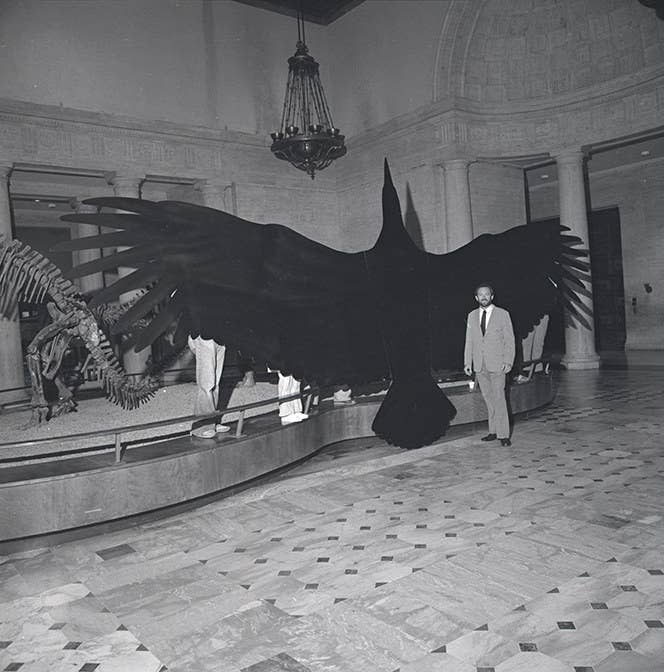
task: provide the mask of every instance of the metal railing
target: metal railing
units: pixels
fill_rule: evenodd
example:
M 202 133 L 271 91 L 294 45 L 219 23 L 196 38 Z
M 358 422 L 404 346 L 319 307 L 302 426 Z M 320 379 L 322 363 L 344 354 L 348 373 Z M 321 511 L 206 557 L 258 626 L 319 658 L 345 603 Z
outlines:
M 223 416 L 235 413 L 239 413 L 234 438 L 242 438 L 246 411 L 292 400 L 304 398 L 304 412 L 308 413 L 314 398 L 320 396 L 320 388 L 308 386 L 302 392 L 282 397 L 272 397 L 268 399 L 230 407 L 211 414 L 202 416 L 193 414 L 151 422 L 106 429 L 17 442 L 0 443 L 0 452 L 4 448 L 26 448 L 70 441 L 100 437 L 113 437 L 113 441 L 116 464 L 121 463 L 125 451 L 122 435 L 178 424 L 201 421 L 221 421 Z M 549 370 L 549 363 L 547 359 L 537 359 L 521 363 L 521 367 L 528 365 L 532 367 L 528 373 L 527 381 L 532 378 L 534 370 L 536 364 L 542 363 L 546 374 Z M 466 386 L 467 380 L 462 381 L 452 381 L 442 384 L 442 388 L 449 387 Z M 89 450 L 102 449 L 105 446 L 88 446 Z M 12 388 L 1 391 L 6 392 L 25 388 Z M 40 455 L 32 455 L 25 459 L 36 459 Z M 156 440 L 164 440 L 163 435 Z
M 516 367 L 515 378 L 520 382 L 526 382 L 532 379 L 538 365 L 542 364 L 542 370 L 544 374 L 548 375 L 550 371 L 550 360 L 547 356 L 535 359 L 529 360 L 522 362 Z
M 0 443 L 0 451 L 4 448 L 26 448 L 62 442 L 100 437 L 113 437 L 116 464 L 121 462 L 125 451 L 122 437 L 129 433 L 166 426 L 191 422 L 211 420 L 220 420 L 226 415 L 233 413 L 239 413 L 236 429 L 234 436 L 237 439 L 242 438 L 246 411 L 256 408 L 298 399 L 305 398 L 304 408 L 306 413 L 310 408 L 312 399 L 320 393 L 320 389 L 316 387 L 307 387 L 303 392 L 281 397 L 273 397 L 268 399 L 227 408 L 208 415 L 190 415 L 151 422 L 106 429 L 17 442 Z M 32 455 L 27 459 L 37 459 L 38 455 Z M 90 449 L 103 448 L 103 446 L 91 446 Z M 163 440 L 163 435 L 158 440 Z

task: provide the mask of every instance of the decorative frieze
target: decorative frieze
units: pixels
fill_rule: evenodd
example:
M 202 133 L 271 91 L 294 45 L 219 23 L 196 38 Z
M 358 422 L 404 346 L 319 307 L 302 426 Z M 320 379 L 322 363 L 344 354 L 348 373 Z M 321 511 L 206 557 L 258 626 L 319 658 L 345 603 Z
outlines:
M 660 67 L 637 79 L 635 84 L 612 90 L 606 87 L 594 91 L 586 98 L 570 97 L 551 99 L 547 105 L 499 105 L 490 110 L 467 99 L 445 99 L 393 120 L 350 139 L 348 147 L 364 154 L 380 149 L 382 153 L 403 156 L 409 147 L 415 148 L 436 163 L 456 154 L 497 158 L 541 154 L 559 146 L 600 144 L 618 138 L 647 134 L 660 127 L 664 116 L 664 68 Z M 436 148 L 425 145 L 431 140 L 431 127 L 435 129 Z
M 14 163 L 26 163 L 56 166 L 76 166 L 87 170 L 131 167 L 144 172 L 177 175 L 196 179 L 231 168 L 236 176 L 245 172 L 265 172 L 269 179 L 279 175 L 279 167 L 263 160 L 268 157 L 266 140 L 249 135 L 238 139 L 238 133 L 229 133 L 232 138 L 226 139 L 219 132 L 212 138 L 209 129 L 193 129 L 182 126 L 179 134 L 170 124 L 166 132 L 152 129 L 143 128 L 144 124 L 136 123 L 137 128 L 122 126 L 105 116 L 108 123 L 91 123 L 85 118 L 87 114 L 70 111 L 71 119 L 49 118 L 47 106 L 29 105 L 11 101 L 0 101 L 0 151 Z M 17 113 L 13 108 L 24 110 L 24 114 Z M 59 110 L 60 118 L 66 113 Z
M 467 143 L 469 137 L 467 124 L 464 120 L 454 119 L 445 121 L 440 125 L 440 138 L 443 145 L 458 143 Z

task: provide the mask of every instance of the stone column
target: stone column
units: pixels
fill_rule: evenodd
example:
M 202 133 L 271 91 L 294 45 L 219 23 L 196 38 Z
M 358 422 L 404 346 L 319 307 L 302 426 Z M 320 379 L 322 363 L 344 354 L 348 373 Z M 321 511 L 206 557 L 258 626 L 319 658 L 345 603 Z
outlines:
M 113 187 L 114 195 L 118 197 L 140 198 L 140 186 L 145 178 L 132 176 L 123 176 L 115 175 L 108 181 Z M 137 353 L 132 349 L 126 352 L 123 357 L 123 364 L 127 373 L 135 374 L 143 372 L 145 369 L 147 360 L 151 353 L 149 348 Z M 135 291 L 122 294 L 119 299 L 121 303 L 127 302 L 134 298 L 138 292 Z M 118 277 L 121 278 L 133 272 L 136 269 L 125 267 L 118 267 Z M 127 248 L 118 248 L 118 252 Z
M 579 237 L 583 242 L 583 246 L 589 250 L 589 239 L 584 174 L 584 154 L 581 150 L 575 149 L 562 152 L 556 156 L 558 175 L 560 224 L 570 228 L 570 233 Z M 594 326 L 592 317 L 582 312 L 589 326 L 581 325 L 572 315 L 567 315 L 565 330 L 566 352 L 561 362 L 567 369 L 594 369 L 599 368 L 600 361 L 595 349 Z M 589 281 L 585 283 L 589 296 L 578 295 L 591 314 L 593 309 L 592 292 L 592 283 L 589 272 Z
M 26 398 L 27 394 L 26 390 L 21 389 L 10 392 L 1 392 L 15 388 L 23 388 L 26 384 L 24 376 L 24 362 L 21 341 L 19 316 L 17 315 L 11 318 L 0 317 L 0 405 Z M 6 243 L 13 238 L 11 217 L 9 187 L 9 176 L 12 169 L 10 165 L 0 165 L 0 235 Z
M 447 252 L 450 252 L 470 242 L 473 238 L 473 231 L 468 168 L 470 163 L 469 159 L 450 159 L 443 162 L 444 180 L 444 192 L 446 219 Z
M 102 271 L 78 278 L 76 280 L 81 292 L 85 294 L 92 293 L 100 289 L 104 286 L 103 275 Z M 72 239 L 100 235 L 99 227 L 94 225 L 83 223 L 72 223 L 71 235 Z M 73 262 L 75 266 L 97 260 L 101 257 L 101 249 L 87 249 L 73 252 Z M 71 205 L 77 214 L 94 213 L 98 211 L 96 206 L 83 204 L 80 200 L 74 198 Z

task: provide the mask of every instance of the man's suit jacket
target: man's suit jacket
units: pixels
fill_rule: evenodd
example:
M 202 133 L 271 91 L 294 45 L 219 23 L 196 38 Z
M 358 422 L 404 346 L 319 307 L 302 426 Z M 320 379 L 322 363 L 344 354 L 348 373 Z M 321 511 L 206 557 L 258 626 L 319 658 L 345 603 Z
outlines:
M 513 328 L 509 312 L 494 305 L 484 336 L 482 334 L 480 326 L 480 308 L 474 310 L 468 314 L 464 355 L 464 366 L 472 366 L 474 371 L 486 370 L 490 372 L 500 372 L 505 364 L 512 366 L 515 356 L 515 340 Z

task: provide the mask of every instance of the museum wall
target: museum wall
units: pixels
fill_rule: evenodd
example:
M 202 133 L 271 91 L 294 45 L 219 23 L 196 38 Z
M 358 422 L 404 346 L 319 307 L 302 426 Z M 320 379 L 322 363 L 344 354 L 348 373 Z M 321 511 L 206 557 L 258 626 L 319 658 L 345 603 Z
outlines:
M 207 0 L 85 0 L 4 0 L 0 5 L 0 42 L 3 46 L 0 64 L 0 97 L 35 103 L 149 120 L 158 120 L 259 134 L 269 133 L 280 120 L 285 87 L 288 57 L 294 53 L 297 36 L 296 23 L 292 18 L 227 0 L 211 2 Z M 326 33 L 321 26 L 307 24 L 307 37 L 325 63 Z
M 307 39 L 312 55 L 319 61 L 336 123 L 351 137 L 437 101 L 459 100 L 494 109 L 526 102 L 549 104 L 552 97 L 577 94 L 592 86 L 611 84 L 664 61 L 664 25 L 635 0 L 569 0 L 553 5 L 525 0 L 471 2 L 392 0 L 367 0 L 326 27 L 306 23 Z M 29 102 L 254 133 L 268 132 L 280 119 L 287 60 L 294 50 L 297 29 L 293 18 L 227 0 L 116 0 L 109 2 L 102 0 L 4 0 L 0 5 L 0 39 L 2 50 L 0 96 Z
M 635 82 L 633 76 L 660 67 L 664 61 L 664 22 L 656 20 L 653 12 L 635 0 L 566 0 L 554 3 L 526 0 L 445 1 L 367 0 L 327 28 L 335 66 L 332 76 L 332 90 L 338 122 L 352 137 L 433 103 L 495 113 L 523 109 L 533 111 L 584 96 L 591 89 L 605 93 Z
M 664 337 L 664 257 L 664 161 L 658 160 L 590 174 L 589 184 L 592 208 L 597 210 L 610 207 L 618 207 L 620 215 L 627 336 L 626 349 L 662 349 Z M 558 216 L 558 195 L 556 185 L 540 186 L 530 191 L 531 215 L 534 220 Z M 644 283 L 649 283 L 653 290 L 650 294 L 645 291 Z M 637 299 L 636 313 L 632 308 L 632 297 Z
M 410 0 L 391 0 L 387 2 L 367 0 L 332 23 L 327 29 L 334 69 L 331 73 L 330 100 L 334 102 L 334 120 L 348 135 L 355 136 L 391 120 L 414 111 L 433 101 L 432 86 L 439 38 L 443 22 L 451 3 L 447 1 L 414 3 Z
M 440 210 L 437 170 L 444 159 L 459 153 L 472 160 L 553 151 L 559 147 L 615 136 L 616 129 L 634 132 L 634 116 L 656 116 L 646 101 L 631 96 L 629 109 L 589 109 L 571 120 L 546 113 L 547 107 L 579 103 L 586 92 L 609 94 L 664 63 L 664 22 L 655 21 L 651 11 L 633 0 L 566 0 L 554 6 L 528 1 L 428 2 L 367 0 L 325 28 L 307 22 L 307 41 L 319 63 L 335 121 L 348 136 L 349 155 L 316 177 L 315 203 L 318 189 L 338 191 L 340 214 L 357 209 L 357 193 L 349 184 L 374 180 L 386 155 L 404 179 L 423 186 L 416 206 L 429 214 Z M 97 123 L 125 121 L 125 128 L 155 121 L 171 124 L 165 131 L 196 136 L 222 148 L 229 133 L 245 133 L 268 150 L 268 133 L 280 120 L 287 60 L 294 50 L 295 22 L 289 17 L 227 0 L 117 0 L 109 3 L 102 0 L 7 0 L 0 5 L 0 40 L 3 45 L 0 69 L 0 99 L 44 106 L 39 112 L 45 117 L 65 115 L 67 110 L 98 115 Z M 222 180 L 258 185 L 292 183 L 305 190 L 309 179 L 276 161 L 263 161 L 264 152 L 245 153 L 221 150 L 219 159 L 201 167 L 201 173 L 211 168 Z M 316 209 L 327 225 L 356 230 L 355 223 L 336 225 L 337 209 Z M 424 238 L 435 246 L 442 220 L 438 214 Z M 476 212 L 487 211 L 493 198 L 473 205 Z M 366 239 L 361 235 L 347 243 L 352 249 Z M 194 149 L 189 165 L 201 158 Z M 455 109 L 460 119 L 449 121 Z M 148 151 L 145 160 L 156 164 Z
M 470 166 L 470 178 L 473 230 L 475 237 L 484 233 L 495 234 L 526 223 L 526 203 L 523 170 L 514 167 L 482 162 L 477 162 Z
M 402 206 L 404 224 L 415 242 L 420 248 L 439 255 L 448 251 L 447 229 L 443 167 L 437 163 L 431 164 L 425 161 L 407 161 L 399 151 L 387 152 L 392 174 Z M 468 173 L 473 231 L 475 237 L 484 233 L 498 233 L 526 223 L 526 205 L 523 173 L 521 169 L 496 163 L 478 161 L 469 164 Z M 354 181 L 338 191 L 341 235 L 346 250 L 355 251 L 371 247 L 379 233 L 381 221 L 380 215 L 382 179 L 382 164 L 379 157 L 374 156 L 370 179 Z M 355 156 L 348 155 L 347 162 L 349 166 L 355 166 Z
M 307 23 L 307 42 L 320 67 L 335 122 L 347 136 L 348 155 L 317 175 L 315 181 L 269 155 L 269 132 L 280 120 L 288 58 L 294 52 L 296 27 L 292 18 L 227 0 L 87 0 L 6 0 L 0 6 L 0 149 L 4 161 L 38 167 L 76 169 L 98 177 L 168 178 L 188 188 L 198 180 L 233 188 L 238 215 L 258 221 L 283 223 L 336 248 L 352 251 L 369 247 L 379 233 L 383 158 L 388 157 L 409 228 L 420 245 L 433 252 L 447 251 L 444 162 L 457 158 L 468 159 L 474 233 L 498 232 L 525 221 L 525 202 L 519 170 L 509 161 L 525 156 L 554 155 L 558 150 L 645 132 L 660 124 L 664 107 L 664 24 L 635 0 L 566 0 L 553 5 L 529 0 L 442 1 L 367 0 L 325 28 Z M 22 171 L 14 171 L 12 189 L 21 188 Z M 62 189 L 68 194 L 73 181 L 65 176 Z
M 297 35 L 295 19 L 234 2 L 157 0 L 71 1 L 10 0 L 0 4 L 0 145 L 2 160 L 18 168 L 11 175 L 11 192 L 29 193 L 24 167 L 43 172 L 49 191 L 34 194 L 88 196 L 114 193 L 104 178 L 142 180 L 142 197 L 149 197 L 153 177 L 187 185 L 200 181 L 223 188 L 235 185 L 237 214 L 260 221 L 277 221 L 329 242 L 335 242 L 336 212 L 334 166 L 312 183 L 308 176 L 273 158 L 269 151 L 269 132 L 279 125 L 287 72 L 287 58 L 294 52 Z M 307 25 L 307 37 L 325 59 L 326 36 L 321 26 Z M 79 173 L 99 178 L 93 189 L 78 194 Z M 15 208 L 16 223 L 22 225 L 31 215 Z M 230 207 L 217 199 L 207 203 L 216 207 Z M 272 188 L 273 200 L 260 196 Z
M 396 152 L 387 151 L 380 155 L 372 153 L 364 168 L 357 156 L 349 154 L 346 161 L 353 178 L 342 179 L 338 194 L 339 222 L 344 251 L 358 251 L 369 248 L 376 242 L 382 223 L 382 213 L 383 159 L 388 159 L 394 184 L 400 200 L 404 223 L 411 237 L 417 246 L 430 252 L 439 253 L 446 251 L 445 228 L 445 215 L 442 202 L 442 172 L 440 168 L 420 161 L 418 165 L 413 165 Z M 361 176 L 361 170 L 367 171 Z
M 376 201 L 382 158 L 388 156 L 403 203 L 407 185 L 418 194 L 412 199 L 420 218 L 425 246 L 432 251 L 445 251 L 446 227 L 443 168 L 446 159 L 468 158 L 474 234 L 500 231 L 525 222 L 524 186 L 516 168 L 505 165 L 524 157 L 555 156 L 559 151 L 640 133 L 660 125 L 664 107 L 664 24 L 635 0 L 566 0 L 553 5 L 529 0 L 470 2 L 422 2 L 413 12 L 413 3 L 367 0 L 328 28 L 335 63 L 332 87 L 336 121 L 349 133 L 349 152 L 337 183 L 342 236 L 349 249 L 360 249 L 375 239 L 376 230 L 371 213 Z

